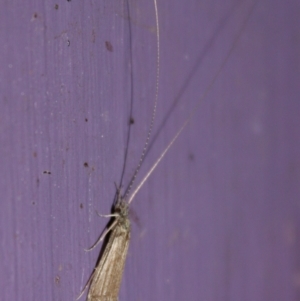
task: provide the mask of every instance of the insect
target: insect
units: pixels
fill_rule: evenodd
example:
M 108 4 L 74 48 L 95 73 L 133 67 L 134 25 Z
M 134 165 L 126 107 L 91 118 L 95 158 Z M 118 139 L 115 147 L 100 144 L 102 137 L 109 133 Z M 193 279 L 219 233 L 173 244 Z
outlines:
M 107 244 L 106 244 L 98 264 L 91 275 L 85 287 L 77 299 L 81 297 L 87 287 L 89 286 L 87 301 L 117 301 L 118 297 L 126 258 L 130 240 L 130 221 L 128 215 L 129 206 L 136 194 L 154 169 L 150 172 L 129 197 L 129 193 L 145 157 L 153 127 L 155 118 L 158 98 L 159 78 L 160 43 L 159 42 L 159 23 L 157 1 L 154 0 L 156 26 L 157 48 L 157 60 L 156 83 L 156 88 L 154 106 L 151 121 L 143 151 L 139 163 L 129 184 L 123 196 L 119 187 L 115 187 L 117 191 L 112 214 L 108 215 L 102 215 L 100 216 L 113 218 L 111 223 L 92 247 L 87 250 L 92 250 L 99 242 L 104 240 L 107 235 Z M 134 124 L 134 118 L 130 116 L 129 123 L 130 125 Z
M 106 216 L 109 217 L 113 217 L 114 219 L 110 227 L 109 226 L 100 239 L 101 240 L 107 235 L 109 235 L 108 241 L 102 255 L 99 263 L 93 272 L 90 278 L 91 283 L 88 294 L 87 300 L 100 300 L 98 301 L 107 300 L 118 300 L 119 291 L 124 267 L 130 239 L 130 222 L 128 216 L 128 205 L 122 198 L 118 189 L 117 200 L 115 205 L 113 214 Z
M 201 103 L 201 101 L 197 102 L 192 111 L 175 135 L 139 184 L 131 194 L 131 189 L 133 184 L 141 166 L 148 148 L 151 134 L 155 117 L 158 96 L 159 62 L 160 58 L 159 51 L 160 47 L 159 40 L 159 26 L 157 6 L 156 0 L 154 0 L 156 20 L 157 44 L 157 67 L 156 90 L 154 107 L 151 121 L 144 148 L 138 165 L 128 187 L 123 196 L 120 187 L 117 187 L 117 191 L 112 214 L 104 216 L 113 218 L 111 222 L 100 238 L 90 249 L 93 249 L 99 242 L 107 238 L 107 242 L 103 251 L 102 255 L 98 264 L 94 270 L 85 288 L 89 287 L 87 301 L 114 301 L 118 300 L 119 291 L 130 239 L 130 222 L 128 216 L 129 207 L 136 195 L 172 146 L 190 121 Z M 207 94 L 228 59 L 235 44 L 239 37 L 239 34 L 212 81 L 203 97 Z M 82 296 L 81 294 L 78 298 Z

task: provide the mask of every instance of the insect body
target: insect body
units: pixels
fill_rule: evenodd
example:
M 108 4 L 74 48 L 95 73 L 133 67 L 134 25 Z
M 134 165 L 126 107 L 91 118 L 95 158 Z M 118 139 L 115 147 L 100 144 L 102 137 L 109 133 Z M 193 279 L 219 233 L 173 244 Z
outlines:
M 110 227 L 110 233 L 106 232 L 109 237 L 108 241 L 100 260 L 92 275 L 90 286 L 87 299 L 89 301 L 117 301 L 126 258 L 130 239 L 130 222 L 128 216 L 128 205 L 121 197 L 119 193 L 117 197 L 117 202 L 114 208 L 113 212 L 114 219 Z
M 127 202 L 125 202 L 120 193 L 120 189 L 117 189 L 116 201 L 113 207 L 113 214 L 103 216 L 106 217 L 113 217 L 112 223 L 108 227 L 103 233 L 98 240 L 89 250 L 91 250 L 101 241 L 107 238 L 107 242 L 105 246 L 99 262 L 90 277 L 85 287 L 82 291 L 77 300 L 82 296 L 86 288 L 89 286 L 89 290 L 87 298 L 87 301 L 117 301 L 127 254 L 130 240 L 130 222 L 128 215 L 129 206 Z

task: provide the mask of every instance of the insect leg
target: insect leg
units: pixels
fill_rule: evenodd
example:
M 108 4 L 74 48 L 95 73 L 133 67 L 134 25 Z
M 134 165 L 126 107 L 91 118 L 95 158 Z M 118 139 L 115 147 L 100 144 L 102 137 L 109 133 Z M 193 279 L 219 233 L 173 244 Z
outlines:
M 105 230 L 97 240 L 90 248 L 86 249 L 83 250 L 87 251 L 90 251 L 94 249 L 98 244 L 98 243 L 102 241 L 105 237 L 116 225 L 118 221 L 116 219 L 111 225 L 110 227 L 105 229 Z

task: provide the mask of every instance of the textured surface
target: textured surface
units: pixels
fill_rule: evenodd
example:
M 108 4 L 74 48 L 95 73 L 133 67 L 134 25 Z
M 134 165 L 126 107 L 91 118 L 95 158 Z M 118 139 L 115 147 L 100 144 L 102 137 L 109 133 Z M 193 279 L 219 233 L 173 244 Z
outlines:
M 1 300 L 74 300 L 90 275 L 98 256 L 98 249 L 86 254 L 83 250 L 93 244 L 107 221 L 99 218 L 95 212 L 108 213 L 115 193 L 114 181 L 118 182 L 121 175 L 130 107 L 131 82 L 133 86 L 134 122 L 124 182 L 125 186 L 138 159 L 145 137 L 154 95 L 155 71 L 154 5 L 150 0 L 129 1 L 130 13 L 129 19 L 126 3 L 121 1 L 14 1 L 2 2 L 0 13 L 0 181 L 1 199 L 0 222 L 0 277 Z M 299 70 L 300 36 L 299 1 L 260 0 L 256 6 L 230 58 L 187 129 L 132 204 L 132 236 L 119 301 L 160 300 L 264 300 L 300 300 L 300 218 L 299 205 L 300 183 L 300 105 Z M 153 145 L 140 174 L 144 173 L 164 147 L 199 99 L 220 67 L 236 35 L 243 26 L 252 1 L 192 0 L 158 1 L 161 29 L 161 62 L 160 95 L 156 131 L 175 99 L 179 100 Z M 133 60 L 133 73 L 131 78 L 130 56 Z

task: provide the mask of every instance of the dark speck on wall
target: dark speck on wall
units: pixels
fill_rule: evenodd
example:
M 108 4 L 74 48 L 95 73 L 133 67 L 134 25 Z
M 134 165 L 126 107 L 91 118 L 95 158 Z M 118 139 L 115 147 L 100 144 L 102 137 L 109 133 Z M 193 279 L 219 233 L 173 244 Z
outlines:
M 193 153 L 191 153 L 188 155 L 188 159 L 191 161 L 194 161 L 195 157 Z
M 111 52 L 113 52 L 113 48 L 112 44 L 108 41 L 105 41 L 105 45 L 107 50 Z
M 51 172 L 46 170 L 42 172 L 44 173 L 42 174 L 46 174 L 50 175 L 51 173 Z
M 95 43 L 96 37 L 96 33 L 94 29 L 92 31 L 92 42 Z
M 88 122 L 88 118 L 85 118 L 85 122 Z
M 84 162 L 84 167 L 88 167 L 89 166 L 87 162 Z
M 130 125 L 135 123 L 135 121 L 133 117 L 130 117 L 129 122 Z
M 81 202 L 80 206 L 81 210 L 83 208 L 83 204 Z
M 54 4 L 56 5 L 54 6 L 57 11 L 59 7 L 59 5 L 58 4 Z

